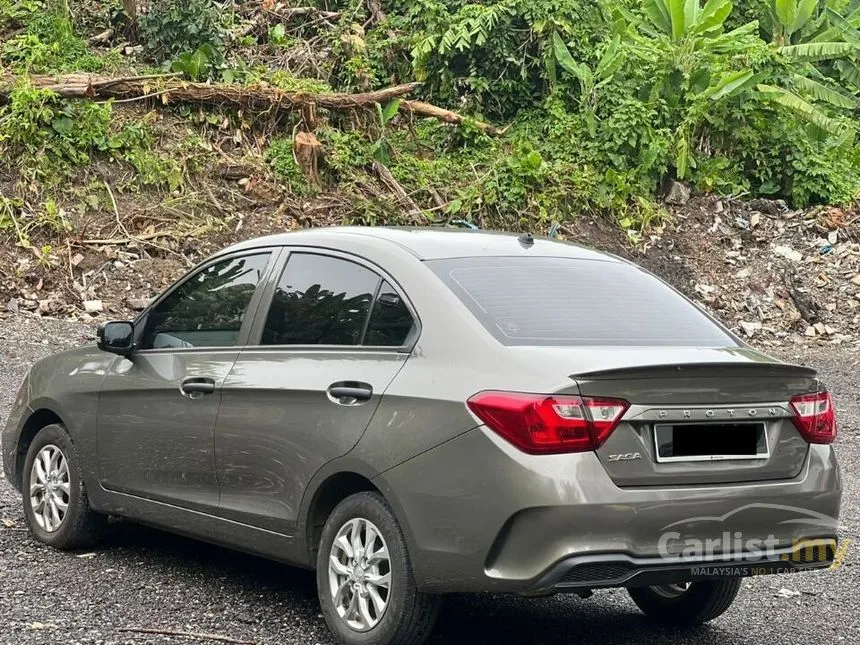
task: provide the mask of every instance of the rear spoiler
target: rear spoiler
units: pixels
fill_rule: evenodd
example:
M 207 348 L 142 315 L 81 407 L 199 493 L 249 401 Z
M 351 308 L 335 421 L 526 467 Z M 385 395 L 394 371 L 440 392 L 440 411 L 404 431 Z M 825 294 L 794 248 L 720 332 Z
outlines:
M 587 378 L 593 380 L 610 380 L 635 377 L 659 378 L 676 376 L 681 377 L 699 377 L 719 373 L 719 377 L 748 377 L 752 373 L 764 377 L 782 377 L 786 376 L 817 377 L 817 371 L 813 368 L 794 364 L 774 362 L 742 362 L 727 361 L 721 362 L 686 363 L 657 365 L 650 364 L 570 374 L 570 379 Z

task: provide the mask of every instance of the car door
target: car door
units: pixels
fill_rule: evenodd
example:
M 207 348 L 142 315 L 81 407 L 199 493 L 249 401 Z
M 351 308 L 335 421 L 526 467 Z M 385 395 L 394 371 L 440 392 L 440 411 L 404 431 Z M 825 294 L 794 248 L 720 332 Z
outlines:
M 248 334 L 253 313 L 260 296 L 257 288 L 265 279 L 273 251 L 257 250 L 215 259 L 183 279 L 135 323 L 135 349 L 129 358 L 116 357 L 102 383 L 97 420 L 99 474 L 104 488 L 197 510 L 216 512 L 218 504 L 218 487 L 214 461 L 214 429 L 221 396 L 221 386 L 231 369 Z
M 323 464 L 352 450 L 367 427 L 384 391 L 404 364 L 418 333 L 418 322 L 407 300 L 380 269 L 359 258 L 333 252 L 292 250 L 270 296 L 262 302 L 252 336 L 259 344 L 244 348 L 223 385 L 222 404 L 215 431 L 216 464 L 221 488 L 220 514 L 226 518 L 289 535 L 294 531 L 299 507 L 308 481 Z

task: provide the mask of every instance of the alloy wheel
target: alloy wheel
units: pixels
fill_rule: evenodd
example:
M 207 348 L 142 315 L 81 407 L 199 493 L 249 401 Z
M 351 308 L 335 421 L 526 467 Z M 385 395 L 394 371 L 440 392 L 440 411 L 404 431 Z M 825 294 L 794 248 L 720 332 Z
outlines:
M 50 444 L 43 447 L 37 454 L 33 463 L 30 476 L 30 502 L 34 518 L 39 527 L 46 532 L 52 533 L 58 530 L 62 524 L 67 513 L 70 499 L 70 477 L 67 459 L 61 450 L 56 445 Z
M 371 521 L 361 518 L 355 518 L 344 524 L 338 532 L 332 545 L 329 558 L 328 574 L 331 597 L 338 614 L 352 630 L 363 632 L 370 630 L 379 623 L 391 599 L 391 563 L 387 545 L 379 529 Z

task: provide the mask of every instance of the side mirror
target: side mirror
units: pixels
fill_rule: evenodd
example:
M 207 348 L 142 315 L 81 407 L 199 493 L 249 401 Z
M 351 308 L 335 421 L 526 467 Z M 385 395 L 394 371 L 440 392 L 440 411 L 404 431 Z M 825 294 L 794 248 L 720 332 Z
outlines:
M 126 321 L 109 321 L 101 324 L 98 329 L 97 334 L 97 347 L 102 350 L 124 356 L 128 356 L 132 353 L 134 342 L 134 327 L 132 322 Z

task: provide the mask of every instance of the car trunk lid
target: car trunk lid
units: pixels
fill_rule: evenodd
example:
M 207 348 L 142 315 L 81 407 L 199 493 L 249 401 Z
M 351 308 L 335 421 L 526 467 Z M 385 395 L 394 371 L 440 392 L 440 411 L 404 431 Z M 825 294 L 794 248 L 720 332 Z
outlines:
M 815 371 L 809 368 L 777 362 L 758 352 L 744 348 L 730 350 L 656 351 L 626 352 L 626 366 L 614 350 L 607 353 L 612 357 L 599 370 L 589 367 L 570 375 L 582 396 L 623 398 L 631 405 L 615 430 L 596 453 L 610 476 L 618 486 L 695 485 L 785 479 L 798 476 L 809 448 L 792 421 L 793 413 L 788 401 L 793 395 L 818 391 L 820 385 Z

